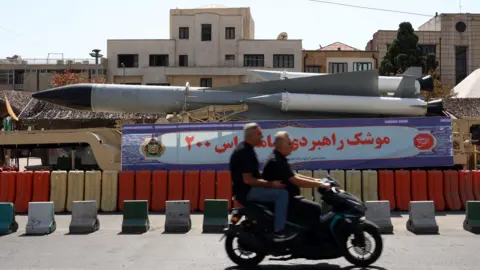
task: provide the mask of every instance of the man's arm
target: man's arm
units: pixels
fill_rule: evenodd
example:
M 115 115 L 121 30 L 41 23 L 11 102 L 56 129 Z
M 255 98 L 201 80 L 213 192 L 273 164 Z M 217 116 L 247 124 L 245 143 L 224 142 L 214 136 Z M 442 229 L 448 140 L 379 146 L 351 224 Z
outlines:
M 298 174 L 294 174 L 294 176 L 290 177 L 288 180 L 295 185 L 299 187 L 306 188 L 318 188 L 316 187 L 329 188 L 330 186 L 330 184 L 325 183 L 315 180 L 310 180 L 306 178 L 304 178 L 298 177 Z

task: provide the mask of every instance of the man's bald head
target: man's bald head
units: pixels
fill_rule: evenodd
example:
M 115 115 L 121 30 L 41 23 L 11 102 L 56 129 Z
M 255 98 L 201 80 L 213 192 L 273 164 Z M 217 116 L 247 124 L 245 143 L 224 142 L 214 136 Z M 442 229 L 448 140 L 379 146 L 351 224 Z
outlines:
M 287 141 L 287 140 L 289 137 L 287 132 L 285 131 L 280 131 L 276 133 L 274 137 L 274 141 L 275 147 L 280 147 L 283 142 Z

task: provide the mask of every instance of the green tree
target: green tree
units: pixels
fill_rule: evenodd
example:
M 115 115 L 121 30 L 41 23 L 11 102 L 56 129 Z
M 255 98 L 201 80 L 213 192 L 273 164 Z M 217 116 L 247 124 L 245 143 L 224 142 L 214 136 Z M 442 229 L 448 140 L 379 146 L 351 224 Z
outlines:
M 443 98 L 448 98 L 454 96 L 451 86 L 442 85 L 440 74 L 436 71 L 439 65 L 436 55 L 432 53 L 424 54 L 418 45 L 419 38 L 416 34 L 410 22 L 401 22 L 399 26 L 396 39 L 391 43 L 387 50 L 387 52 L 380 63 L 379 72 L 381 76 L 393 76 L 404 73 L 409 67 L 416 66 L 422 67 L 423 75 L 431 75 L 435 81 L 435 89 L 431 92 L 422 91 L 422 93 L 426 99 Z

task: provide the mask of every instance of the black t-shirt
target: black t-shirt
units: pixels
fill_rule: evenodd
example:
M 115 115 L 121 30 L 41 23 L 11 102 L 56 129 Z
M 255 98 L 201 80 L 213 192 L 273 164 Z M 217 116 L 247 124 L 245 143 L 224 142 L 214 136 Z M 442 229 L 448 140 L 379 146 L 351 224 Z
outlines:
M 237 199 L 241 199 L 245 200 L 247 195 L 250 190 L 251 186 L 245 183 L 244 184 L 242 173 L 251 173 L 253 178 L 260 178 L 259 165 L 258 159 L 253 147 L 249 144 L 245 142 L 242 142 L 235 148 L 230 158 L 229 166 L 231 174 L 233 187 L 232 190 Z
M 263 172 L 263 179 L 267 181 L 280 181 L 286 185 L 286 189 L 291 197 L 300 195 L 300 189 L 295 185 L 288 180 L 290 177 L 295 176 L 288 161 L 280 152 L 274 150 L 272 154 L 270 154 L 266 161 L 264 165 Z

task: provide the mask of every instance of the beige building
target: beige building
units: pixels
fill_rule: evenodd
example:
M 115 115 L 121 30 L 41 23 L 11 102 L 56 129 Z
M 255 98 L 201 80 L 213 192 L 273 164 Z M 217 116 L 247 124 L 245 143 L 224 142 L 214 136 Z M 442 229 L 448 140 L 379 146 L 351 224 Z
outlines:
M 82 73 L 91 78 L 92 75 L 95 76 L 96 65 L 95 64 L 95 59 L 74 59 L 52 58 L 48 57 L 44 59 L 22 59 L 19 55 L 4 59 L 0 59 L 0 90 L 11 90 L 30 91 L 30 92 L 43 90 L 51 88 L 52 76 L 57 73 L 62 72 L 67 69 L 75 73 Z M 101 59 L 99 66 L 99 74 L 106 74 L 107 59 Z
M 378 51 L 363 51 L 340 42 L 336 42 L 327 46 L 319 48 L 318 50 L 307 50 L 303 51 L 304 67 L 304 72 L 315 73 L 337 73 L 359 71 L 377 69 L 378 67 Z
M 438 71 L 441 75 L 442 83 L 451 86 L 455 86 L 472 72 L 476 69 L 480 68 L 480 14 L 468 14 L 440 14 L 425 23 L 415 32 L 419 37 L 419 43 L 420 47 L 424 52 L 435 53 L 440 63 Z M 374 34 L 373 39 L 366 45 L 366 50 L 378 50 L 380 59 L 379 64 L 386 53 L 388 45 L 396 38 L 397 30 L 380 30 Z
M 276 39 L 266 40 L 255 40 L 255 25 L 249 8 L 227 8 L 215 6 L 209 6 L 199 9 L 170 9 L 170 39 L 141 39 L 107 40 L 107 58 L 109 59 L 108 80 L 117 83 L 157 85 L 184 85 L 188 81 L 191 86 L 214 87 L 256 81 L 251 76 L 247 76 L 247 69 L 266 69 L 296 71 L 302 71 L 302 40 L 289 40 L 286 33 L 281 33 Z

